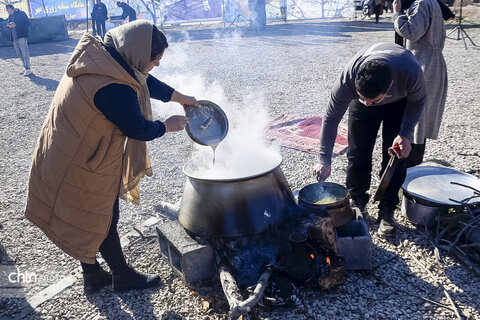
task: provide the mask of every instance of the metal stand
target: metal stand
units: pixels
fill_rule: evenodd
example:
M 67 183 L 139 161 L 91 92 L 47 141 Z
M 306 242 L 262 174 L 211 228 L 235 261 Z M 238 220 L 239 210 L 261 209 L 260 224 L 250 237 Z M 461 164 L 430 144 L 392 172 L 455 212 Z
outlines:
M 246 18 L 243 14 L 239 13 L 226 29 L 225 28 L 224 32 L 226 31 L 233 25 L 234 25 L 237 21 L 238 23 L 240 18 L 244 18 L 246 21 L 250 20 Z
M 458 25 L 451 31 L 445 36 L 450 39 L 458 40 L 462 39 L 464 43 L 465 49 L 467 49 L 467 44 L 465 40 L 465 38 L 469 38 L 467 39 L 474 45 L 472 46 L 477 46 L 469 36 L 465 30 L 463 28 L 461 24 L 462 16 L 462 14 L 463 0 L 461 0 L 460 4 L 459 21 Z M 453 32 L 457 31 L 457 38 L 449 38 L 449 37 Z

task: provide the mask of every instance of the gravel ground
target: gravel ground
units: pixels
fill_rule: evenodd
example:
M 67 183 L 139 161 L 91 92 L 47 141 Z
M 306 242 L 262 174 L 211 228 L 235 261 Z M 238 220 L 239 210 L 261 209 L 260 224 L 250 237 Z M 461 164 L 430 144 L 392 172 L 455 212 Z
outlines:
M 370 21 L 328 20 L 269 25 L 264 33 L 253 33 L 239 26 L 228 30 L 197 28 L 165 30 L 171 42 L 160 67 L 154 73 L 181 92 L 217 102 L 226 110 L 232 125 L 230 144 L 257 145 L 259 132 L 267 119 L 283 114 L 310 116 L 323 114 L 332 84 L 348 59 L 366 44 L 381 41 L 393 41 L 392 22 L 384 18 L 378 26 Z M 442 253 L 436 256 L 425 236 L 397 212 L 400 233 L 389 242 L 376 236 L 375 222 L 368 222 L 374 243 L 373 260 L 374 269 L 370 272 L 349 272 L 345 284 L 330 292 L 306 289 L 300 291 L 297 305 L 259 310 L 259 319 L 455 319 L 453 312 L 436 304 L 424 302 L 421 297 L 449 305 L 442 291 L 411 256 L 412 254 L 431 270 L 450 294 L 465 318 L 480 319 L 480 282 L 468 268 Z M 64 254 L 24 218 L 23 212 L 31 155 L 55 89 L 79 37 L 77 32 L 68 41 L 30 45 L 33 76 L 28 78 L 18 75 L 22 68 L 11 46 L 0 50 L 0 74 L 2 81 L 0 143 L 0 267 L 14 263 L 18 269 L 57 276 L 66 275 L 79 266 L 77 261 Z M 158 245 L 155 241 L 138 243 L 124 249 L 131 265 L 140 270 L 159 274 L 163 280 L 162 288 L 116 295 L 108 288 L 88 298 L 84 296 L 81 280 L 34 310 L 27 319 L 227 319 L 228 306 L 217 279 L 190 287 L 183 284 L 160 258 Z M 444 53 L 449 73 L 449 90 L 446 109 L 439 139 L 428 143 L 425 158 L 479 176 L 480 103 L 477 98 L 480 88 L 480 51 L 470 46 L 466 51 L 461 41 L 447 40 Z M 140 206 L 121 203 L 120 235 L 125 234 L 149 217 L 159 215 L 154 208 L 161 200 L 179 204 L 185 179 L 181 169 L 192 153 L 192 143 L 183 131 L 148 143 L 155 175 L 142 181 L 142 198 Z M 282 169 L 292 189 L 299 189 L 314 180 L 310 175 L 316 156 L 281 147 L 283 159 Z M 25 284 L 20 298 L 0 299 L 0 316 L 13 317 L 21 311 L 21 303 L 55 281 L 38 281 Z M 343 184 L 345 179 L 346 156 L 335 157 L 331 181 Z M 161 119 L 182 109 L 172 104 L 155 103 L 153 112 Z M 467 28 L 467 33 L 480 44 L 480 28 Z M 375 216 L 375 208 L 371 205 L 368 210 Z

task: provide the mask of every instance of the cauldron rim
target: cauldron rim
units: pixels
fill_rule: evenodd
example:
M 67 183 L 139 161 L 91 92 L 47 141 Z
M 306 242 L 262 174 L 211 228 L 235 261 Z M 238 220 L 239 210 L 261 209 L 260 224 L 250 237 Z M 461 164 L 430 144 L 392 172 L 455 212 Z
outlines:
M 273 157 L 277 160 L 275 165 L 268 169 L 261 172 L 250 175 L 238 177 L 230 178 L 220 178 L 216 179 L 194 175 L 188 172 L 188 166 L 194 161 L 191 159 L 183 166 L 182 170 L 185 175 L 189 178 L 199 181 L 216 182 L 222 183 L 223 182 L 227 183 L 228 182 L 243 181 L 253 179 L 270 173 L 277 169 L 283 163 L 283 159 L 280 153 L 272 150 L 268 150 L 263 153 L 268 154 Z

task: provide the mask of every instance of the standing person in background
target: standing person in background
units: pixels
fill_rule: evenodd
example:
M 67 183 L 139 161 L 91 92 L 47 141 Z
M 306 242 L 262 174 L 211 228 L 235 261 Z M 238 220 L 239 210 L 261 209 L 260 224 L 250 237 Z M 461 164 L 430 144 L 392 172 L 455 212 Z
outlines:
M 285 23 L 287 19 L 287 0 L 280 0 L 280 8 L 281 18 Z
M 19 73 L 26 76 L 28 76 L 32 74 L 30 67 L 30 63 L 29 50 L 27 39 L 29 35 L 29 21 L 28 17 L 25 12 L 15 8 L 10 4 L 6 5 L 6 10 L 9 15 L 7 22 L 7 27 L 11 30 L 12 41 L 16 52 L 18 56 L 21 60 L 23 64 L 24 70 Z
M 135 21 L 136 19 L 136 11 L 130 6 L 127 3 L 118 1 L 117 4 L 118 7 L 122 8 L 123 12 L 122 11 L 121 19 L 126 19 L 127 17 L 129 18 L 129 22 Z
M 393 4 L 392 6 L 393 0 L 385 0 L 384 7 L 385 12 L 388 12 L 389 9 L 391 13 L 392 11 L 393 13 Z
M 57 88 L 48 114 L 42 127 L 32 161 L 25 212 L 26 218 L 36 225 L 63 251 L 81 262 L 84 280 L 84 290 L 87 295 L 112 284 L 115 291 L 149 288 L 161 282 L 157 275 L 138 272 L 128 265 L 123 253 L 117 228 L 119 217 L 119 198 L 138 204 L 140 200 L 139 182 L 144 176 L 153 174 L 146 142 L 163 136 L 167 133 L 185 129 L 188 119 L 182 115 L 174 115 L 161 122 L 152 118 L 151 99 L 177 102 L 185 107 L 199 105 L 194 97 L 183 95 L 148 73 L 159 64 L 168 45 L 165 35 L 150 22 L 142 19 L 110 30 L 102 41 L 86 33 L 80 39 Z M 105 271 L 96 260 L 97 251 L 101 253 L 112 273 Z
M 105 22 L 108 18 L 108 12 L 106 6 L 101 0 L 97 0 L 95 5 L 94 6 L 91 14 L 93 22 L 93 35 L 96 36 L 96 32 L 102 39 L 105 36 L 106 32 Z
M 406 48 L 412 52 L 423 70 L 426 84 L 427 102 L 423 114 L 415 128 L 412 142 L 412 151 L 406 165 L 410 167 L 422 163 L 425 150 L 426 139 L 437 139 L 446 101 L 448 83 L 447 76 L 447 67 L 442 52 L 445 42 L 446 34 L 444 21 L 454 16 L 448 7 L 437 0 L 409 0 L 405 1 L 395 0 L 393 4 L 394 14 L 393 18 L 395 31 L 402 37 L 406 39 Z M 402 9 L 406 11 L 405 14 L 401 13 Z
M 383 10 L 383 1 L 385 0 L 372 0 L 373 8 L 375 15 L 375 23 L 378 23 L 379 21 L 379 16 L 382 14 Z

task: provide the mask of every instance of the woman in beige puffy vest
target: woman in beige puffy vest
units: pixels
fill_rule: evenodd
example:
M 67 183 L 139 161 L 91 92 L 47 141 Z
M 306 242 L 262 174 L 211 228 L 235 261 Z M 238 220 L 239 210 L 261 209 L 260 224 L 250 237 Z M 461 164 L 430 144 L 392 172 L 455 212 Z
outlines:
M 148 73 L 158 64 L 168 44 L 165 35 L 149 22 L 140 19 L 109 31 L 102 42 L 88 34 L 82 36 L 68 64 L 66 72 L 57 89 L 48 114 L 41 131 L 33 159 L 29 180 L 29 188 L 25 213 L 27 218 L 36 225 L 61 249 L 81 262 L 84 274 L 84 288 L 86 293 L 94 292 L 105 286 L 113 284 L 114 291 L 145 288 L 159 284 L 159 276 L 136 272 L 125 261 L 117 231 L 117 224 L 119 216 L 119 197 L 138 204 L 140 195 L 138 183 L 143 176 L 152 174 L 146 142 L 162 136 L 167 132 L 183 130 L 188 119 L 180 115 L 173 116 L 164 121 L 153 121 L 150 100 L 174 101 L 184 105 L 198 105 L 195 98 L 181 94 Z M 104 271 L 96 260 L 97 251 L 101 253 L 113 274 Z

